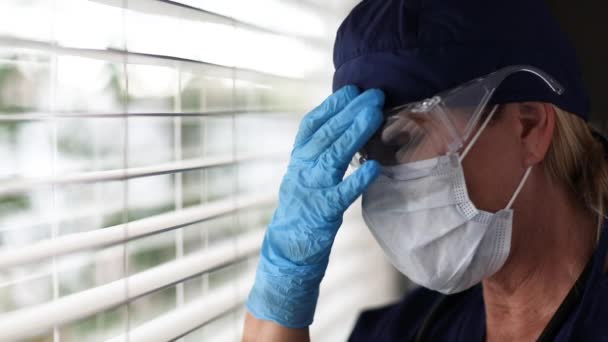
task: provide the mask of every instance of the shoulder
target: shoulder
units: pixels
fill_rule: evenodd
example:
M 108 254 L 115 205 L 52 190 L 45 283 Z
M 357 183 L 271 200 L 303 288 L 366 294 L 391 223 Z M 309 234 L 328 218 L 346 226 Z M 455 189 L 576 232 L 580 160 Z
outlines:
M 592 288 L 586 290 L 583 296 L 583 300 L 572 321 L 564 327 L 563 336 L 569 337 L 565 340 L 596 341 L 608 341 L 608 305 L 608 275 L 604 274 L 594 285 Z
M 360 341 L 377 341 L 412 340 L 416 334 L 420 326 L 433 305 L 442 295 L 436 292 L 420 287 L 415 289 L 408 294 L 400 301 L 396 303 L 382 307 L 365 311 L 360 315 L 356 323 L 349 340 L 353 342 Z
M 589 319 L 586 321 L 594 321 L 604 329 L 608 333 L 608 325 L 604 323 L 608 321 L 608 275 L 604 274 L 591 291 L 585 294 L 586 298 L 585 299 L 586 304 L 585 308 L 587 312 L 586 315 Z

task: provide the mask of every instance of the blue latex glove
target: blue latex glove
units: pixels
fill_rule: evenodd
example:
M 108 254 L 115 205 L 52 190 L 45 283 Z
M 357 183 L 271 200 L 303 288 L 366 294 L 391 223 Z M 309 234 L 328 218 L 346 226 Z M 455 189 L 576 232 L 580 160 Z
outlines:
M 248 297 L 247 308 L 256 318 L 273 321 L 288 328 L 304 328 L 312 323 L 319 292 L 319 287 L 328 263 L 330 251 L 338 229 L 342 223 L 344 212 L 377 177 L 380 168 L 377 162 L 369 161 L 347 178 L 343 179 L 350 161 L 354 155 L 371 137 L 381 124 L 383 119 L 381 108 L 384 102 L 384 94 L 379 90 L 373 89 L 360 94 L 355 86 L 346 86 L 332 95 L 318 107 L 305 116 L 300 125 L 287 171 L 280 186 L 278 206 L 268 227 L 262 247 L 254 285 Z

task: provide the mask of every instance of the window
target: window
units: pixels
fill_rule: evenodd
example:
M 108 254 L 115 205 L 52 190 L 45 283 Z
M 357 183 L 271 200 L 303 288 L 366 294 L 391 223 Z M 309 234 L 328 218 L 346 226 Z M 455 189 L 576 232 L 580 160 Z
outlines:
M 120 0 L 9 0 L 0 2 L 0 305 L 0 339 L 39 341 L 144 341 L 223 341 L 239 339 L 244 314 L 243 303 L 250 288 L 263 233 L 276 204 L 276 195 L 299 119 L 330 92 L 332 39 L 342 14 L 338 6 L 324 8 L 322 2 L 220 0 L 216 1 Z M 360 308 L 395 297 L 391 270 L 364 228 L 356 205 L 347 217 L 335 245 L 312 331 L 315 340 L 345 339 Z M 362 281 L 374 276 L 374 283 Z

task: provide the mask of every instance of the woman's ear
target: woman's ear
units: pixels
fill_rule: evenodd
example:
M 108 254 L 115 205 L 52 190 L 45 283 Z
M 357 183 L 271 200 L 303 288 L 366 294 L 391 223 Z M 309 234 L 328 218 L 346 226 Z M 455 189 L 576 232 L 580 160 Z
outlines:
M 521 126 L 521 139 L 525 153 L 525 158 L 524 163 L 528 166 L 536 165 L 544 160 L 552 141 L 555 125 L 556 113 L 552 104 L 540 102 L 526 102 L 519 104 L 519 119 Z

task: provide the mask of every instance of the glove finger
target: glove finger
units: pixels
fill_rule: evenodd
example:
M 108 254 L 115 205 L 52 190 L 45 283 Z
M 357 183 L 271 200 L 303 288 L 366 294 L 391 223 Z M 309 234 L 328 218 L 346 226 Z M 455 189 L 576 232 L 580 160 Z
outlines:
M 348 85 L 343 87 L 328 97 L 322 104 L 318 106 L 305 116 L 301 121 L 294 145 L 296 146 L 304 143 L 322 126 L 333 116 L 341 111 L 354 99 L 360 94 L 358 88 L 352 85 Z
M 345 209 L 352 204 L 378 176 L 380 172 L 380 166 L 376 161 L 370 160 L 365 163 L 336 187 L 336 191 L 338 192 L 338 198 L 341 202 L 341 204 Z
M 352 124 L 325 152 L 321 159 L 321 163 L 340 169 L 345 168 L 352 159 L 355 153 L 360 150 L 379 128 L 383 121 L 383 115 L 379 108 L 367 107 L 358 114 Z
M 353 123 L 360 115 L 362 108 L 375 108 L 378 112 L 383 105 L 384 97 L 382 91 L 375 89 L 370 89 L 361 94 L 351 102 L 339 113 L 330 119 L 316 132 L 313 135 L 300 152 L 302 157 L 306 159 L 312 159 L 321 155 L 333 144 L 351 127 Z

